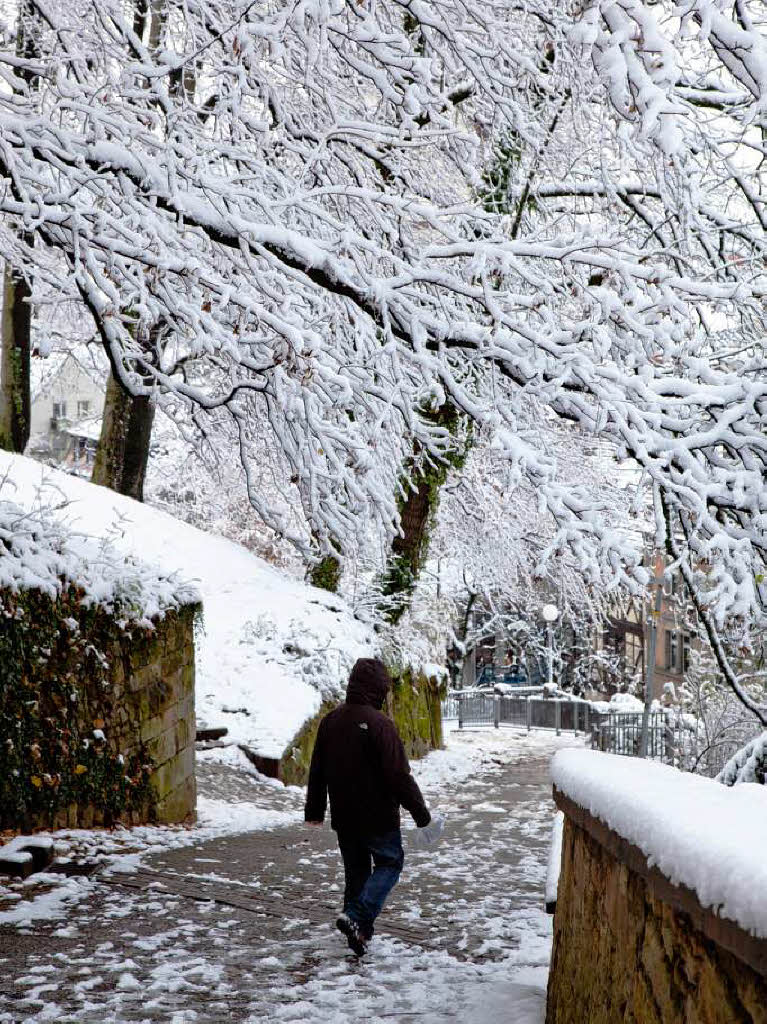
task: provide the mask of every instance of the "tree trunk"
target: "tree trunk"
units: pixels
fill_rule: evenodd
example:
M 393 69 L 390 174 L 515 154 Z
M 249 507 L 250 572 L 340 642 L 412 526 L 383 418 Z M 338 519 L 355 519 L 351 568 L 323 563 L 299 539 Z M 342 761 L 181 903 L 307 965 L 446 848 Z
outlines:
M 1 361 L 0 382 L 0 448 L 22 453 L 29 439 L 30 431 L 30 359 L 32 310 L 28 300 L 31 293 L 26 279 L 6 263 L 4 274 L 2 322 L 0 328 Z
M 31 290 L 26 278 L 7 261 L 4 268 L 2 321 L 0 330 L 0 448 L 22 453 L 29 441 L 31 404 L 30 385 L 30 364 L 32 309 L 29 301 Z M 16 55 L 23 59 L 34 59 L 39 56 L 39 47 L 35 34 L 37 14 L 28 0 L 21 0 L 18 9 Z M 31 88 L 36 87 L 36 77 L 27 68 L 22 68 L 16 73 Z M 30 235 L 24 239 L 31 244 Z
M 107 384 L 101 431 L 91 478 L 92 482 L 143 502 L 143 489 L 149 454 L 149 448 L 154 417 L 154 405 L 147 396 L 135 397 L 122 388 L 111 371 Z M 147 44 L 151 53 L 157 52 L 166 23 L 167 5 L 160 0 L 135 0 L 133 30 L 141 40 L 148 34 Z
M 143 489 L 149 454 L 149 447 L 155 407 L 148 396 L 135 397 L 127 393 L 110 374 L 107 386 L 101 432 L 92 475 L 92 482 L 143 502 Z
M 401 534 L 394 537 L 383 579 L 381 609 L 389 622 L 396 623 L 410 604 L 415 586 L 427 556 L 429 544 L 429 530 L 439 503 L 441 489 L 451 469 L 460 469 L 465 461 L 468 442 L 456 440 L 456 446 L 446 462 L 420 471 L 415 488 L 408 489 L 405 498 L 400 501 L 400 520 Z M 426 414 L 432 423 L 447 428 L 456 439 L 461 427 L 460 415 L 453 405 L 445 404 Z M 419 456 L 417 448 L 413 454 L 413 462 Z

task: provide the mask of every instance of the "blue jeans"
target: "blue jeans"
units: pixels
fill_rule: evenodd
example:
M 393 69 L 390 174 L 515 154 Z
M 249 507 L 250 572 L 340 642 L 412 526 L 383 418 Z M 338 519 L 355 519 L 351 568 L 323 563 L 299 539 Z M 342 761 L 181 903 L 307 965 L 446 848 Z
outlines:
M 387 897 L 399 878 L 404 862 L 404 856 L 400 829 L 375 836 L 364 836 L 346 831 L 338 833 L 338 841 L 345 871 L 344 912 L 359 925 L 364 935 L 372 937 L 374 921 L 381 911 Z

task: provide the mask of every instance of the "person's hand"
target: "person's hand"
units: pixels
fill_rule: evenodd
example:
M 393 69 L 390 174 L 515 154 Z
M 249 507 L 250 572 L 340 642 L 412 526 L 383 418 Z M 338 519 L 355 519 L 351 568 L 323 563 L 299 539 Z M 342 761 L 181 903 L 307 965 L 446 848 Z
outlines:
M 435 845 L 441 839 L 445 826 L 445 819 L 444 815 L 438 813 L 433 815 L 428 825 L 417 828 L 414 838 L 414 843 L 417 849 L 422 849 Z
M 319 827 L 323 825 L 323 821 L 306 821 L 305 824 L 312 827 Z

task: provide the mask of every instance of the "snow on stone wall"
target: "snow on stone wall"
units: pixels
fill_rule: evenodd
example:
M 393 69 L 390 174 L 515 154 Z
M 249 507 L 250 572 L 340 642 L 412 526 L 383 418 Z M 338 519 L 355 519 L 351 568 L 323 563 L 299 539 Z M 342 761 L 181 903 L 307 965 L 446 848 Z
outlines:
M 638 848 L 672 883 L 691 888 L 704 908 L 711 908 L 756 937 L 767 938 L 767 787 L 748 783 L 730 788 L 719 785 L 716 781 L 645 760 L 579 749 L 558 751 L 552 763 L 552 777 L 555 788 Z
M 77 587 L 84 605 L 98 605 L 115 614 L 124 621 L 138 621 L 150 626 L 152 619 L 163 616 L 165 612 L 200 600 L 198 590 L 175 573 L 163 573 L 121 553 L 107 535 L 98 539 L 78 533 L 54 514 L 67 504 L 62 497 L 49 491 L 46 501 L 29 502 L 23 506 L 8 498 L 13 489 L 6 477 L 0 492 L 0 588 L 13 592 L 39 590 L 54 600 L 70 586 Z
M 767 1024 L 767 940 L 752 937 L 733 924 L 700 907 L 693 893 L 671 886 L 655 868 L 649 868 L 643 854 L 571 801 L 565 809 L 561 872 L 558 884 L 551 969 L 548 984 L 546 1024 L 612 1024 L 621 1020 L 650 1024 Z

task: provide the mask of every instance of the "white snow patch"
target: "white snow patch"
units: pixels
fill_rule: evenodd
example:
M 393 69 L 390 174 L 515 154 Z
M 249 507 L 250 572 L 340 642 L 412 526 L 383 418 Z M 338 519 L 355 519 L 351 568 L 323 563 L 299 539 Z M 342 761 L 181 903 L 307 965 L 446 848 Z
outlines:
M 69 904 L 81 897 L 85 890 L 85 885 L 77 879 L 51 875 L 35 874 L 35 885 L 51 881 L 54 887 L 50 890 L 34 895 L 30 900 L 22 900 L 8 909 L 0 910 L 0 925 L 15 925 L 23 928 L 34 921 L 55 919 L 64 915 Z
M 545 900 L 547 905 L 555 903 L 557 899 L 559 879 L 561 864 L 564 818 L 564 814 L 560 811 L 555 815 L 552 828 L 552 835 L 547 870 L 545 893 Z
M 72 584 L 83 591 L 83 603 L 100 605 L 111 611 L 121 619 L 149 624 L 151 619 L 183 604 L 199 600 L 199 593 L 175 571 L 160 571 L 145 562 L 139 551 L 126 556 L 104 531 L 98 539 L 78 532 L 59 515 L 63 512 L 63 495 L 57 490 L 48 489 L 45 496 L 36 489 L 26 495 L 21 504 L 10 498 L 19 496 L 11 476 L 6 477 L 8 453 L 2 453 L 5 457 L 0 463 L 0 587 L 14 592 L 34 589 L 42 591 L 54 599 Z M 66 619 L 69 629 L 75 628 L 74 620 Z

